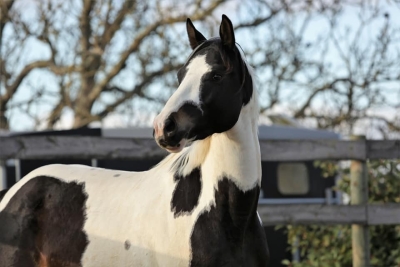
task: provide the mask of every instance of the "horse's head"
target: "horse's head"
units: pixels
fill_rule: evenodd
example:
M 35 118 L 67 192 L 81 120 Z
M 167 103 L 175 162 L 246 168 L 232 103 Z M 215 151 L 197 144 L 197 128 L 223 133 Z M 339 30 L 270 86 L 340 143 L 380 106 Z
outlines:
M 154 120 L 154 136 L 158 144 L 170 152 L 179 152 L 190 141 L 203 139 L 215 133 L 220 133 L 231 129 L 238 120 L 242 107 L 248 103 L 253 93 L 252 80 L 241 54 L 236 45 L 232 22 L 223 14 L 220 29 L 220 37 L 214 38 L 208 40 L 195 28 L 190 19 L 187 20 L 187 31 L 191 47 L 194 50 L 184 65 L 178 72 L 179 87 L 170 98 L 161 112 Z

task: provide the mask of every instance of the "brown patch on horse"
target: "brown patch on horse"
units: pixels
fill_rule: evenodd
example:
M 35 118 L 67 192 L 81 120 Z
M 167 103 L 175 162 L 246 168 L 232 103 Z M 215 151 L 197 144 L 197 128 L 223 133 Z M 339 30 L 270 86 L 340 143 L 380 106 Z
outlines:
M 38 267 L 48 267 L 51 265 L 49 265 L 47 256 L 45 256 L 41 251 L 40 253 L 39 261 L 38 263 Z

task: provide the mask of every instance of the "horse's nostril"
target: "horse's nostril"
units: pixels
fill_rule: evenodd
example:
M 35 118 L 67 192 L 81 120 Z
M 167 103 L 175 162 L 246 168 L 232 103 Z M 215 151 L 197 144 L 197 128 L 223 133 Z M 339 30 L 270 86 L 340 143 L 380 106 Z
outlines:
M 163 147 L 167 147 L 167 143 L 164 139 L 160 139 L 159 141 L 158 139 L 159 144 Z
M 174 120 L 172 119 L 167 119 L 165 122 L 164 127 L 164 131 L 166 136 L 169 137 L 170 137 L 175 134 L 176 130 L 176 124 Z

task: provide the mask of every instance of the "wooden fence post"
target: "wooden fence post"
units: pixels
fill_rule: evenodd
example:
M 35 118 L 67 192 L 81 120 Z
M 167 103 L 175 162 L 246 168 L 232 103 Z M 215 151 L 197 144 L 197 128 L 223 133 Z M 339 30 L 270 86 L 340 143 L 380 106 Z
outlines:
M 352 160 L 350 170 L 350 178 L 351 186 L 350 184 L 351 204 L 354 205 L 368 205 L 368 175 L 367 171 L 366 160 Z M 369 229 L 368 225 L 364 225 L 352 224 L 352 247 L 353 267 L 369 267 L 370 265 L 369 236 Z M 365 140 L 365 136 L 354 136 L 350 139 L 355 140 Z

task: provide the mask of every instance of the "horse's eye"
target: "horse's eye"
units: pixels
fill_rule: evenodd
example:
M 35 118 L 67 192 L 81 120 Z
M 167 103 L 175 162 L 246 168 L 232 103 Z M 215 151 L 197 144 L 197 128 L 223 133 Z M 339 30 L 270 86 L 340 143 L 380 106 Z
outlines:
M 220 81 L 222 77 L 222 76 L 218 74 L 214 74 L 212 78 L 214 82 L 215 81 Z

